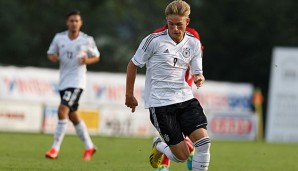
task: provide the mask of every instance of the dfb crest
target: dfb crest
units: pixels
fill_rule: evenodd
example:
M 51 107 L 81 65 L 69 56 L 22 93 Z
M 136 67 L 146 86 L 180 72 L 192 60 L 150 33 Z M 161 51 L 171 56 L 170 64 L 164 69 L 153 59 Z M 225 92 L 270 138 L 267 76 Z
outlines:
M 191 56 L 190 52 L 190 48 L 186 47 L 185 49 L 184 47 L 182 53 L 185 58 L 189 58 Z

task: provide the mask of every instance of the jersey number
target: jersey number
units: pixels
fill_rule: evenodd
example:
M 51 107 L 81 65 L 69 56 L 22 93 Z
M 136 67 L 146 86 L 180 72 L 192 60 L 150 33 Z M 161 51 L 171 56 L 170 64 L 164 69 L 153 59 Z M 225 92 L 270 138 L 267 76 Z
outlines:
M 65 91 L 64 96 L 63 94 L 63 98 L 65 101 L 69 101 L 72 93 L 71 91 Z
M 72 52 L 68 51 L 67 52 L 67 58 L 72 59 L 73 55 Z
M 174 68 L 177 62 L 177 58 L 174 58 L 173 62 L 174 64 Z

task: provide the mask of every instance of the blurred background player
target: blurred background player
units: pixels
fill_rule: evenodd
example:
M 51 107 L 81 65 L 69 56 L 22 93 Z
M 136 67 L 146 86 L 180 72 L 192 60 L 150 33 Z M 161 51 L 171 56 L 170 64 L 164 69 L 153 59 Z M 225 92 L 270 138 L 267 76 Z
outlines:
M 189 21 L 190 7 L 185 1 L 177 0 L 172 2 L 167 6 L 165 11 L 168 28 L 164 31 L 159 33 L 154 33 L 144 38 L 135 54 L 127 66 L 126 95 L 125 104 L 134 112 L 138 102 L 134 95 L 134 85 L 137 71 L 137 67 L 142 67 L 146 65 L 145 100 L 145 108 L 149 108 L 151 121 L 165 142 L 158 137 L 154 138 L 151 155 L 149 156 L 151 166 L 156 169 L 159 165 L 164 154 L 171 160 L 177 162 L 185 162 L 189 156 L 190 152 L 184 139 L 184 135 L 189 137 L 193 143 L 195 150 L 192 163 L 192 170 L 197 171 L 207 171 L 210 159 L 210 148 L 211 142 L 206 129 L 207 123 L 207 119 L 197 99 L 195 99 L 191 89 L 185 81 L 185 75 L 189 65 L 194 78 L 194 82 L 197 87 L 201 87 L 205 79 L 203 75 L 202 66 L 202 54 L 200 41 L 191 34 L 185 31 Z
M 184 141 L 185 141 L 189 149 L 190 153 L 190 155 L 188 159 L 187 160 L 187 166 L 188 170 L 192 170 L 192 160 L 194 152 L 194 149 L 191 140 L 187 137 L 185 137 Z M 170 166 L 170 162 L 169 158 L 165 155 L 163 155 L 163 158 L 160 164 L 156 170 L 157 171 L 168 171 Z M 190 73 L 190 69 L 188 66 L 188 68 L 185 75 L 185 80 L 188 84 L 191 88 L 192 86 L 193 81 L 193 77 Z M 199 34 L 196 30 L 192 28 L 186 27 L 186 31 L 193 35 L 194 36 L 199 40 L 200 40 L 200 38 Z M 162 27 L 155 30 L 153 33 L 157 33 L 165 31 L 168 28 L 167 24 Z M 201 47 L 203 51 L 203 44 Z
M 97 151 L 91 139 L 84 121 L 80 119 L 78 112 L 79 100 L 82 92 L 86 85 L 86 71 L 87 73 L 86 65 L 99 62 L 99 58 L 100 54 L 92 37 L 80 31 L 83 22 L 81 16 L 80 11 L 75 10 L 68 13 L 66 23 L 68 30 L 60 33 L 56 34 L 47 52 L 48 58 L 51 62 L 60 62 L 60 70 L 59 89 L 61 100 L 58 110 L 58 124 L 57 124 L 54 136 L 54 141 L 52 147 L 45 155 L 47 158 L 56 159 L 58 156 L 59 150 L 64 137 L 67 125 L 68 119 L 73 123 L 77 134 L 83 142 L 85 147 L 83 155 L 83 160 L 91 160 L 92 155 Z

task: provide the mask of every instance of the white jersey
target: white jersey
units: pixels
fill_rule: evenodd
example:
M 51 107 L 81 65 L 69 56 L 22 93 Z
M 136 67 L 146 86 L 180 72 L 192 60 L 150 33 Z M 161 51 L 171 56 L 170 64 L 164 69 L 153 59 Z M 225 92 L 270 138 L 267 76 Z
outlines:
M 70 40 L 68 35 L 68 31 L 64 31 L 66 32 L 57 33 L 54 38 L 46 54 L 55 54 L 59 56 L 60 68 L 59 91 L 68 88 L 80 88 L 84 89 L 86 85 L 86 74 L 87 70 L 85 64 L 83 65 L 79 63 L 79 58 L 84 56 L 93 57 L 99 57 L 100 55 L 93 38 L 82 32 L 80 32 L 78 37 L 74 40 Z
M 142 67 L 146 65 L 145 97 L 144 96 L 145 108 L 165 106 L 186 101 L 194 98 L 191 88 L 185 80 L 185 74 L 189 65 L 192 74 L 202 74 L 202 54 L 200 41 L 187 31 L 182 41 L 178 44 L 173 41 L 169 35 L 167 29 L 164 32 L 154 33 L 146 37 L 141 43 L 138 49 L 132 59 L 132 62 L 137 66 Z

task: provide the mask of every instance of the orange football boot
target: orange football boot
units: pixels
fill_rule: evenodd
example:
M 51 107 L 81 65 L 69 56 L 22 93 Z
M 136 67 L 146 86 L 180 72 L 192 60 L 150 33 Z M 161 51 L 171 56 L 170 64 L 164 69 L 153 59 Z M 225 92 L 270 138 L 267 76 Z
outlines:
M 90 161 L 92 157 L 95 153 L 96 151 L 96 147 L 94 147 L 88 150 L 85 150 L 83 156 L 83 158 L 82 159 L 86 161 Z
M 55 159 L 59 158 L 58 157 L 58 153 L 59 153 L 56 149 L 52 148 L 45 154 L 45 156 L 46 158 Z

